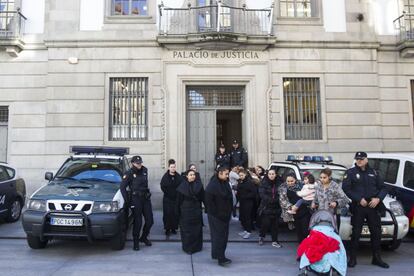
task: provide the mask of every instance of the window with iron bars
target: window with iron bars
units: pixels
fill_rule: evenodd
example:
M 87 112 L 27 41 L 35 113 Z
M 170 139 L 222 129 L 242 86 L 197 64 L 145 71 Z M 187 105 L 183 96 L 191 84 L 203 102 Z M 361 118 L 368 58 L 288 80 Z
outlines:
M 10 22 L 12 19 L 14 14 L 10 13 L 11 12 L 15 11 L 15 1 L 13 0 L 0 0 L 0 31 L 8 30 L 10 27 Z
M 148 121 L 147 117 L 148 111 L 148 78 L 110 78 L 110 115 L 109 136 L 109 140 L 116 141 L 124 141 L 147 140 L 148 136 Z
M 319 78 L 283 78 L 284 117 L 285 127 L 285 140 L 322 140 L 321 100 L 320 93 L 320 83 Z
M 319 17 L 319 0 L 279 0 L 279 17 L 302 18 L 308 18 Z
M 9 111 L 8 106 L 0 106 L 0 124 L 7 124 L 9 119 Z
M 132 16 L 147 16 L 148 14 L 148 9 L 147 0 L 110 0 L 111 2 L 111 15 Z

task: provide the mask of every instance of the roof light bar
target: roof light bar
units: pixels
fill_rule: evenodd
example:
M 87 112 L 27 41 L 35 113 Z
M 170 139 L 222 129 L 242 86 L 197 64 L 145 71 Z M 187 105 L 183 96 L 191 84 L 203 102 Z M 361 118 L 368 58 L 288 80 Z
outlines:
M 286 161 L 291 162 L 302 162 L 302 161 L 306 162 L 310 162 L 329 163 L 333 162 L 333 160 L 332 156 L 307 156 L 309 155 L 302 156 L 288 155 Z
M 129 154 L 129 148 L 119 147 L 114 147 L 94 146 L 71 146 L 70 148 L 70 152 L 76 155 L 77 154 L 101 154 L 112 155 L 123 156 Z

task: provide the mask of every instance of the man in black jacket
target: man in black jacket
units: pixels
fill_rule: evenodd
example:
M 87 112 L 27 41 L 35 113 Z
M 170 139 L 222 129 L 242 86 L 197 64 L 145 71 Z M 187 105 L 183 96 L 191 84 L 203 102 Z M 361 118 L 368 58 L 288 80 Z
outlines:
M 205 191 L 205 202 L 207 210 L 209 224 L 210 228 L 212 248 L 212 258 L 218 260 L 218 264 L 223 266 L 231 263 L 231 260 L 225 257 L 225 251 L 227 246 L 229 231 L 229 222 L 232 214 L 233 202 L 232 192 L 228 181 L 229 173 L 229 169 L 225 167 L 219 167 L 216 175 L 212 177 Z
M 133 213 L 134 224 L 133 225 L 133 239 L 134 243 L 133 250 L 139 250 L 139 242 L 143 242 L 146 246 L 150 246 L 153 244 L 148 239 L 149 232 L 153 224 L 153 218 L 152 205 L 150 200 L 151 194 L 148 187 L 148 172 L 146 167 L 142 165 L 142 158 L 139 156 L 134 156 L 131 161 L 133 167 L 124 175 L 120 186 L 120 190 L 125 201 L 130 207 Z M 142 225 L 142 216 L 144 216 L 145 224 L 143 228 L 141 237 L 139 237 Z M 128 186 L 131 193 L 131 200 L 129 200 L 127 189 Z
M 366 218 L 369 228 L 371 237 L 371 243 L 373 254 L 372 264 L 385 268 L 389 268 L 389 265 L 382 261 L 380 254 L 381 232 L 381 221 L 380 210 L 385 208 L 382 202 L 386 195 L 388 190 L 385 186 L 383 181 L 374 169 L 369 166 L 366 152 L 357 152 L 355 156 L 356 166 L 348 170 L 345 175 L 342 186 L 344 191 L 352 201 L 351 206 L 351 223 L 353 227 L 352 232 L 350 258 L 348 264 L 349 267 L 354 267 L 356 264 L 356 256 L 359 241 L 364 221 Z

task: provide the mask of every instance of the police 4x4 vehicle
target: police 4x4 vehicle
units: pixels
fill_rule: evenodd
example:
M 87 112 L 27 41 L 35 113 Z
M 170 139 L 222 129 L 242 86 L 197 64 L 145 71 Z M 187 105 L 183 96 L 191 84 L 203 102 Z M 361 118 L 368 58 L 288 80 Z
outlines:
M 285 180 L 286 176 L 290 174 L 295 174 L 298 180 L 303 181 L 303 172 L 311 172 L 317 180 L 322 169 L 329 168 L 332 170 L 332 179 L 341 185 L 344 175 L 347 169 L 345 166 L 333 163 L 332 157 L 314 156 L 305 156 L 301 157 L 297 156 L 289 155 L 286 162 L 274 162 L 268 167 L 271 168 L 276 169 L 277 174 Z M 394 250 L 400 246 L 402 240 L 408 232 L 408 218 L 404 215 L 401 204 L 390 196 L 388 194 L 383 201 L 387 211 L 381 216 L 382 232 L 381 242 L 384 248 Z M 352 232 L 351 217 L 349 208 L 345 208 L 341 210 L 340 235 L 343 241 L 350 241 Z M 363 242 L 370 242 L 370 232 L 367 224 L 364 224 L 360 241 Z M 367 159 L 370 160 L 371 156 Z
M 13 222 L 17 221 L 20 217 L 22 209 L 24 205 L 26 196 L 26 192 L 25 183 L 23 179 L 17 176 L 16 170 L 8 164 L 0 162 L 0 219 L 3 219 L 7 222 Z
M 109 239 L 113 250 L 120 250 L 124 248 L 128 223 L 128 210 L 124 208 L 124 200 L 119 189 L 123 174 L 130 168 L 126 155 L 130 152 L 128 148 L 73 146 L 71 148 L 72 156 L 66 160 L 54 176 L 51 172 L 46 172 L 45 178 L 49 183 L 37 190 L 28 200 L 27 209 L 23 214 L 22 220 L 24 231 L 26 232 L 28 245 L 34 249 L 44 248 L 52 238 L 76 238 L 81 237 L 85 238 L 90 242 L 101 239 Z

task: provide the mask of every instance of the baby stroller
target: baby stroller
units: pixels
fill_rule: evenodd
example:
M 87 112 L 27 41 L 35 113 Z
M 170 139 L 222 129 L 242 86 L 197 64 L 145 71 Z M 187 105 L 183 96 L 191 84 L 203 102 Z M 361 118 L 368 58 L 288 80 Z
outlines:
M 300 260 L 300 275 L 334 275 L 334 273 L 341 275 L 346 275 L 347 263 L 346 251 L 339 235 L 338 234 L 337 222 L 335 216 L 329 211 L 325 210 L 321 210 L 314 213 L 311 218 L 309 227 L 310 233 L 306 239 L 302 241 L 298 248 L 297 255 Z

